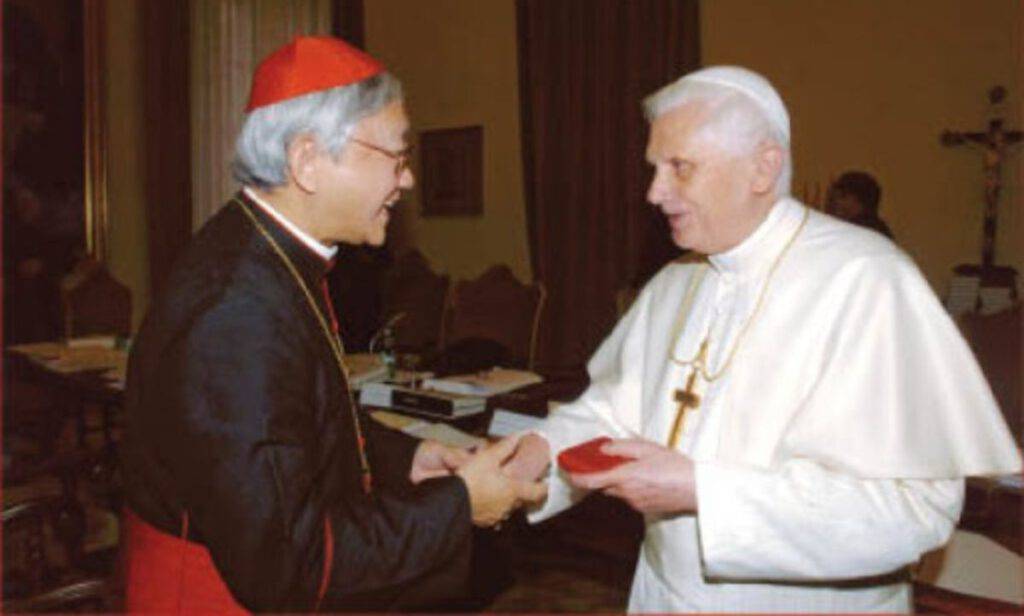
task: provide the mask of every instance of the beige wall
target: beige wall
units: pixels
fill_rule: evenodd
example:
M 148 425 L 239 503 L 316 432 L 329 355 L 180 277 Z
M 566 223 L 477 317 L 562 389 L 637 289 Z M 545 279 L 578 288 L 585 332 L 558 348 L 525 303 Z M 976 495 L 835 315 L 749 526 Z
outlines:
M 149 268 L 145 205 L 144 150 L 146 137 L 141 77 L 141 27 L 140 4 L 134 0 L 107 0 L 106 81 L 108 145 L 108 234 L 107 261 L 114 276 L 130 287 L 133 299 L 133 323 L 137 330 L 149 300 Z
M 1011 128 L 1021 126 L 1020 3 L 1016 0 L 705 0 L 702 4 L 702 52 L 704 64 L 738 63 L 765 73 L 781 91 L 793 116 L 795 191 L 799 195 L 805 182 L 813 185 L 850 168 L 864 168 L 877 176 L 883 186 L 882 215 L 889 221 L 900 244 L 913 255 L 937 290 L 945 291 L 953 265 L 980 260 L 982 185 L 981 154 L 966 148 L 949 149 L 939 145 L 938 136 L 944 129 L 981 130 L 989 121 L 986 92 L 994 84 L 1004 84 L 1011 92 L 1004 110 Z M 1004 170 L 1005 185 L 1000 213 L 997 261 L 1024 270 L 1024 256 L 1020 240 L 1024 226 L 1015 162 L 1011 159 Z
M 988 119 L 985 92 L 993 83 L 1004 83 L 1012 94 L 1005 108 L 1012 126 L 1021 127 L 1021 31 L 1024 9 L 1017 0 L 705 0 L 702 4 L 702 52 L 706 63 L 742 63 L 768 74 L 786 97 L 793 115 L 797 192 L 806 183 L 822 182 L 846 168 L 861 167 L 875 173 L 884 185 L 883 211 L 902 245 L 915 257 L 939 292 L 945 289 L 953 264 L 978 260 L 981 228 L 981 158 L 977 152 L 938 146 L 938 134 L 945 128 L 980 129 Z M 508 263 L 523 280 L 530 277 L 523 196 L 513 0 L 371 0 L 366 3 L 366 37 L 369 50 L 383 60 L 405 83 L 409 108 L 416 130 L 482 124 L 485 130 L 484 215 L 478 218 L 420 218 L 417 193 L 393 225 L 400 246 L 416 243 L 438 268 L 459 277 L 472 277 L 494 262 Z M 145 137 L 139 70 L 139 14 L 134 0 L 108 0 L 108 84 L 110 132 L 110 264 L 116 275 L 132 287 L 138 319 L 149 298 L 140 139 Z M 1019 147 L 1006 168 L 997 258 L 1024 271 L 1024 209 L 1017 186 L 1024 176 L 1024 160 Z
M 1002 110 L 1011 126 L 1021 126 L 1021 2 L 1013 0 L 703 0 L 701 10 L 702 53 L 705 64 L 738 62 L 767 74 L 784 94 L 793 116 L 796 193 L 821 186 L 846 169 L 861 168 L 876 174 L 883 186 L 882 211 L 903 247 L 914 256 L 938 292 L 945 291 L 953 265 L 980 259 L 982 177 L 980 153 L 967 148 L 949 149 L 939 145 L 938 136 L 943 129 L 980 130 L 990 117 L 985 93 L 992 84 L 1003 83 L 1011 93 Z M 485 212 L 481 218 L 424 218 L 419 215 L 418 192 L 392 228 L 400 247 L 416 243 L 439 268 L 458 276 L 473 276 L 492 262 L 507 262 L 524 279 L 530 274 L 521 178 L 514 4 L 513 0 L 374 0 L 366 3 L 366 37 L 369 50 L 384 60 L 404 82 L 414 126 L 419 130 L 479 123 L 485 125 Z M 1024 270 L 1024 214 L 1016 172 L 1022 164 L 1009 158 L 1000 213 L 997 260 Z
M 414 191 L 390 228 L 398 249 L 415 244 L 426 254 L 435 268 L 461 278 L 474 277 L 493 263 L 507 263 L 521 280 L 531 279 L 522 181 L 515 15 L 514 0 L 370 0 L 365 3 L 367 51 L 381 59 L 403 82 L 414 131 L 480 124 L 484 130 L 484 213 L 481 217 L 461 218 L 420 217 L 419 190 Z

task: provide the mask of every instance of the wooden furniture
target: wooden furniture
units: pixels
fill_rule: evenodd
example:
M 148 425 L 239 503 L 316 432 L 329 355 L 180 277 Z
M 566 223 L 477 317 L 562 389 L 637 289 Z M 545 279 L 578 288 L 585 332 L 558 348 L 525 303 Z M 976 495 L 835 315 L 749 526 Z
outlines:
M 132 299 L 130 290 L 112 276 L 103 264 L 91 258 L 85 258 L 76 264 L 61 282 L 60 288 L 64 339 L 68 340 L 90 336 L 111 336 L 127 339 L 131 336 L 132 316 Z M 106 446 L 110 446 L 116 419 L 117 406 L 109 404 L 84 405 L 80 412 L 75 413 L 80 444 L 84 444 L 87 435 L 92 432 L 103 432 Z
M 914 612 L 921 614 L 1019 614 L 1024 610 L 1024 606 L 1017 605 L 1007 602 L 984 598 L 948 590 L 925 584 L 914 582 Z
M 110 588 L 106 576 L 91 570 L 82 544 L 86 531 L 86 514 L 77 502 L 63 497 L 52 497 L 35 499 L 6 507 L 3 512 L 4 546 L 3 606 L 6 612 L 17 613 L 36 611 L 60 611 L 85 610 L 99 612 L 110 611 Z M 63 553 L 55 555 L 55 549 Z
M 443 328 L 443 347 L 449 350 L 472 341 L 491 341 L 507 351 L 510 367 L 524 367 L 530 369 L 534 368 L 538 333 L 546 292 L 542 284 L 538 282 L 527 285 L 520 282 L 506 265 L 495 265 L 474 280 L 457 282 L 453 287 L 448 299 Z
M 957 320 L 961 330 L 971 347 L 990 385 L 1008 424 L 1019 445 L 1024 447 L 1024 422 L 1021 391 L 1022 350 L 1022 306 L 1019 302 L 1013 308 L 989 315 L 974 313 L 964 314 Z
M 383 285 L 383 299 L 385 323 L 394 319 L 393 331 L 397 351 L 429 354 L 437 350 L 441 336 L 442 317 L 449 286 L 449 277 L 433 272 L 426 259 L 419 251 L 414 250 L 399 257 L 385 275 Z
M 62 280 L 60 287 L 64 337 L 68 339 L 94 335 L 111 335 L 127 337 L 131 334 L 132 300 L 130 290 L 111 276 L 102 264 L 90 258 L 81 260 Z
M 965 501 L 959 527 L 982 534 L 1019 555 L 1024 555 L 1024 534 L 1021 529 L 1024 524 L 1024 489 L 1003 484 L 994 479 L 986 478 L 969 478 L 966 484 Z

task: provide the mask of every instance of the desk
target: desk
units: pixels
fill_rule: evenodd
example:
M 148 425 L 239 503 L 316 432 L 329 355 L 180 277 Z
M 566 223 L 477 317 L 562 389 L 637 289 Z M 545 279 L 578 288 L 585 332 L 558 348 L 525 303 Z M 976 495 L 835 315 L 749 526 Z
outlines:
M 121 402 L 123 391 L 123 378 L 128 358 L 127 350 L 119 348 L 80 346 L 66 346 L 60 343 L 53 342 L 28 345 L 19 345 L 5 349 L 5 364 L 12 375 L 57 388 L 77 395 L 90 402 L 106 404 L 116 404 Z
M 123 376 L 127 360 L 127 351 L 123 349 L 92 347 L 68 347 L 55 342 L 35 345 L 21 345 L 5 349 L 4 357 L 7 374 L 12 378 L 39 385 L 52 394 L 54 401 L 64 412 L 64 418 L 73 418 L 77 425 L 79 446 L 85 445 L 87 426 L 86 414 L 90 405 L 99 408 L 102 415 L 102 426 L 106 445 L 113 443 L 112 426 L 115 414 L 123 402 Z
M 1024 518 L 1024 490 L 1019 486 L 1011 486 L 990 478 L 971 478 L 967 480 L 964 508 L 960 523 L 960 527 L 986 536 L 1015 553 L 1024 556 L 1024 536 L 1022 536 L 1022 526 Z

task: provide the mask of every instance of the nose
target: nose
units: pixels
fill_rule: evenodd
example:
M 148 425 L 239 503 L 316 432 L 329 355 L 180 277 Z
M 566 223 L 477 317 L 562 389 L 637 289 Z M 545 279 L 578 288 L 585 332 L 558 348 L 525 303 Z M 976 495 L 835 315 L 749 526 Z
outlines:
M 647 191 L 646 198 L 649 203 L 656 206 L 661 204 L 665 199 L 665 182 L 662 172 L 656 168 L 654 172 L 649 186 Z

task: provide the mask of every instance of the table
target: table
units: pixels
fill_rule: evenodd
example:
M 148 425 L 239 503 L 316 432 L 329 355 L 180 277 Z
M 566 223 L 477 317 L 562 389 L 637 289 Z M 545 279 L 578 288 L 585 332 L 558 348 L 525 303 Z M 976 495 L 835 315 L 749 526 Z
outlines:
M 984 535 L 1017 554 L 1024 556 L 1024 536 L 1022 536 L 1022 526 L 1024 518 L 1024 489 L 1019 484 L 1015 486 L 992 478 L 969 478 L 966 485 L 965 502 L 960 522 L 960 528 Z
M 50 394 L 54 404 L 62 410 L 64 419 L 72 418 L 77 425 L 79 446 L 84 446 L 88 427 L 86 418 L 88 410 L 93 407 L 100 410 L 105 445 L 113 443 L 112 427 L 123 400 L 123 380 L 128 358 L 127 350 L 97 340 L 96 344 L 73 345 L 51 342 L 15 346 L 5 349 L 4 357 L 7 374 L 10 378 L 38 385 Z

